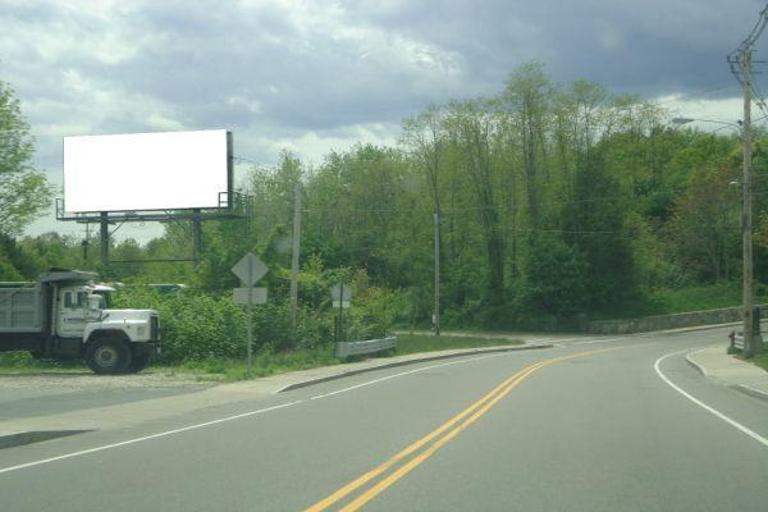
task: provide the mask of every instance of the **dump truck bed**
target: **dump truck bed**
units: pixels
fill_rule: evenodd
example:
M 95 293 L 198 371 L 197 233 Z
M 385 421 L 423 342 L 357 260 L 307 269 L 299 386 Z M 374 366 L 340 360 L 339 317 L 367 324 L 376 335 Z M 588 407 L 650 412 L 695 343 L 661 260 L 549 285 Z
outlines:
M 41 287 L 33 283 L 21 283 L 15 287 L 3 282 L 4 286 L 0 286 L 0 333 L 27 332 L 39 332 L 43 330 L 44 316 L 43 317 L 44 307 Z

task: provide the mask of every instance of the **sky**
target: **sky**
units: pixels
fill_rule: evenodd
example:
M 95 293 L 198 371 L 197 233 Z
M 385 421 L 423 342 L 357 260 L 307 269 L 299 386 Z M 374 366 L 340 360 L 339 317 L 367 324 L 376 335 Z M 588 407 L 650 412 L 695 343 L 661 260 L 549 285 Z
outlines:
M 564 83 L 581 78 L 598 82 L 616 94 L 635 93 L 669 108 L 672 116 L 735 122 L 741 115 L 740 89 L 724 59 L 751 31 L 765 3 L 747 0 L 673 0 L 489 1 L 370 0 L 348 1 L 260 0 L 221 1 L 198 0 L 110 0 L 84 1 L 0 0 L 0 79 L 13 86 L 37 143 L 35 163 L 57 187 L 63 183 L 62 140 L 63 136 L 228 128 L 234 134 L 234 155 L 243 159 L 235 172 L 241 178 L 250 162 L 272 166 L 283 148 L 293 152 L 309 164 L 319 165 L 330 150 L 344 150 L 357 142 L 396 145 L 402 120 L 434 102 L 496 94 L 514 68 L 533 59 L 543 62 L 554 81 Z M 52 212 L 27 228 L 31 235 L 53 230 L 63 233 L 84 233 L 84 227 L 56 221 Z M 161 233 L 157 225 L 123 227 L 118 236 L 146 240 Z M 767 60 L 768 33 L 757 46 L 756 60 Z M 698 123 L 702 129 L 717 129 L 717 124 Z M 768 77 L 757 75 L 758 86 Z

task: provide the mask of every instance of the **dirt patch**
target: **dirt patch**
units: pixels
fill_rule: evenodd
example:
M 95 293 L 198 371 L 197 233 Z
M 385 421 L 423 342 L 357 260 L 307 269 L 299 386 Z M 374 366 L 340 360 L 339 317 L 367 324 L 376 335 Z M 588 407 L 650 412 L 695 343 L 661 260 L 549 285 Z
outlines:
M 209 387 L 212 383 L 200 383 L 195 375 L 149 373 L 128 375 L 108 376 L 96 375 L 89 372 L 49 372 L 33 373 L 26 372 L 22 373 L 8 373 L 0 374 L 0 390 L 5 389 L 55 389 L 60 392 L 64 391 L 87 390 L 106 390 L 144 388 L 163 388 L 186 387 L 192 385 L 203 387 Z

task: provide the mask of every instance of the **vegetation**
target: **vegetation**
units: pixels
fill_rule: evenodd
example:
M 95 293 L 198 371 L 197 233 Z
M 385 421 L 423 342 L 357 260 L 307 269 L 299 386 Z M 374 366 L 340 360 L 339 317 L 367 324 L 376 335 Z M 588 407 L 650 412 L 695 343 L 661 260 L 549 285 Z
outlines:
M 752 357 L 748 361 L 765 370 L 768 371 L 768 353 L 764 352 L 763 353 L 757 354 Z
M 34 152 L 34 146 L 28 125 L 21 113 L 20 104 L 9 85 L 0 80 L 0 234 L 7 236 L 19 235 L 26 224 L 50 205 L 51 189 L 42 173 L 32 168 L 31 162 Z
M 179 360 L 165 355 L 145 373 L 153 373 L 189 376 L 201 381 L 229 382 L 239 380 L 245 376 L 246 368 L 244 359 L 223 356 L 205 355 L 201 357 L 191 357 Z M 344 362 L 335 356 L 332 345 L 325 344 L 321 347 L 310 349 L 302 348 L 276 353 L 272 350 L 270 345 L 264 345 L 253 355 L 253 377 L 262 377 L 287 372 L 339 364 Z M 446 336 L 438 337 L 420 334 L 398 335 L 398 346 L 394 353 L 398 355 L 445 350 L 521 344 L 519 340 L 502 339 L 467 336 Z M 80 361 L 54 362 L 36 360 L 26 353 L 0 353 L 0 374 L 53 372 L 58 373 L 72 373 L 89 372 L 88 368 Z
M 469 336 L 445 335 L 438 337 L 432 335 L 416 334 L 404 334 L 398 336 L 396 354 L 401 355 L 424 352 L 455 349 L 474 348 L 509 345 L 519 345 L 523 342 L 519 340 L 501 338 L 491 338 L 475 336 Z
M 20 238 L 18 228 L 28 216 L 5 226 L 0 251 L 0 280 L 31 278 L 50 266 L 96 269 L 109 280 L 127 283 L 117 298 L 119 305 L 159 308 L 166 331 L 166 362 L 218 360 L 242 357 L 244 316 L 228 295 L 238 282 L 228 269 L 247 251 L 255 251 L 272 269 L 265 279 L 271 300 L 253 316 L 259 354 L 324 353 L 334 337 L 335 324 L 328 289 L 341 279 L 352 283 L 356 294 L 346 323 L 346 338 L 359 339 L 382 335 L 396 324 L 429 327 L 433 312 L 434 218 L 439 218 L 443 326 L 447 327 L 571 329 L 586 320 L 665 313 L 737 304 L 740 266 L 739 208 L 740 143 L 736 134 L 671 128 L 668 114 L 659 106 L 634 97 L 614 95 L 593 82 L 554 83 L 541 64 L 533 62 L 514 70 L 502 90 L 492 97 L 460 99 L 427 108 L 403 122 L 400 143 L 395 147 L 361 145 L 328 154 L 320 165 L 311 168 L 287 152 L 274 168 L 253 168 L 242 191 L 255 197 L 254 219 L 205 224 L 203 264 L 199 271 L 184 263 L 122 264 L 100 269 L 95 248 L 86 255 L 80 238 L 52 234 Z M 175 258 L 191 252 L 191 234 L 185 225 L 168 224 L 163 236 L 141 246 L 129 238 L 110 247 L 114 260 Z M 757 280 L 765 282 L 768 264 L 768 180 L 758 179 L 767 172 L 764 150 L 768 137 L 758 132 L 754 153 Z M 295 333 L 292 329 L 287 301 L 294 191 L 300 190 L 303 204 L 299 320 Z M 192 287 L 180 295 L 161 296 L 140 285 L 154 282 L 180 282 Z

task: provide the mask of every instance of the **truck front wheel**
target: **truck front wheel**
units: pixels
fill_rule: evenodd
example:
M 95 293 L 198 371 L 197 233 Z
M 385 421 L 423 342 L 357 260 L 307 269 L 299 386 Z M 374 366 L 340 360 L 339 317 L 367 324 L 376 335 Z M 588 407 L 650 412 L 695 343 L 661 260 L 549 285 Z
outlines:
M 98 339 L 91 343 L 86 352 L 86 362 L 93 372 L 100 374 L 116 374 L 125 373 L 131 365 L 131 352 L 129 347 L 122 339 L 111 337 Z

